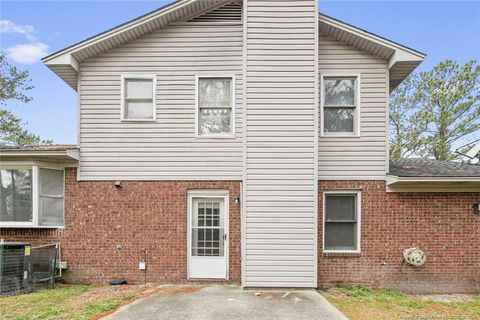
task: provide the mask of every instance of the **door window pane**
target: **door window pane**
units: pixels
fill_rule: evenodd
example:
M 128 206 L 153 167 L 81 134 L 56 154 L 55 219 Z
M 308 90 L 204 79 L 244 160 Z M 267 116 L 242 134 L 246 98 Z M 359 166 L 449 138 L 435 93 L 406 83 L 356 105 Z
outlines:
M 5 222 L 29 222 L 33 221 L 32 202 L 32 169 L 2 169 L 0 172 L 0 221 Z
M 224 228 L 222 214 L 223 214 L 221 202 L 222 201 L 205 199 L 194 200 L 192 223 L 192 256 L 224 256 L 224 242 L 223 238 L 224 234 Z

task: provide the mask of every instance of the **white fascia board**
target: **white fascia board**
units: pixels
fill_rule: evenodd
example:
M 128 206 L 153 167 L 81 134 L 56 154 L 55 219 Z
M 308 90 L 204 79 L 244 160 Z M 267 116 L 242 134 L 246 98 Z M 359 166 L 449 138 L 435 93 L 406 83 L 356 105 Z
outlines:
M 396 64 L 400 62 L 415 62 L 419 64 L 425 59 L 416 55 L 414 55 L 408 52 L 402 51 L 395 51 L 395 52 L 390 58 L 388 62 L 389 63 L 388 68 L 390 69 Z
M 398 183 L 407 182 L 480 182 L 480 177 L 400 177 L 392 175 L 387 175 L 387 185 L 390 185 Z
M 79 149 L 70 149 L 72 150 L 58 151 L 14 151 L 16 150 L 8 151 L 1 151 L 0 156 L 3 157 L 32 157 L 55 158 L 59 158 L 68 159 L 79 160 Z
M 108 38 L 127 31 L 139 25 L 159 17 L 194 2 L 199 0 L 177 0 L 177 2 L 173 3 L 162 9 L 154 11 L 151 13 L 121 25 L 105 32 L 99 34 L 72 46 L 53 54 L 53 55 L 42 58 L 42 61 L 46 64 L 52 60 L 57 58 L 63 56 L 92 45 Z
M 411 49 L 388 40 L 365 31 L 324 15 L 320 14 L 319 17 L 319 21 L 331 25 L 331 26 L 352 34 L 359 37 L 363 38 L 382 46 L 395 51 L 389 61 L 389 69 L 398 62 L 405 61 L 415 61 L 422 62 L 426 56 L 425 54 L 415 51 Z
M 74 70 L 78 72 L 79 70 L 78 61 L 73 57 L 71 53 L 66 53 L 58 56 L 48 60 L 49 61 L 44 61 L 45 65 L 48 66 L 56 66 L 61 65 L 59 66 L 66 65 L 71 66 Z

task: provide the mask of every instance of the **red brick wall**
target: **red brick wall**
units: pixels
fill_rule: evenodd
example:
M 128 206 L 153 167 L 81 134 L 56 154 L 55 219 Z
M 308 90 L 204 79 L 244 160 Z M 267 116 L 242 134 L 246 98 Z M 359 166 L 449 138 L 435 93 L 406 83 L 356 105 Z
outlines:
M 358 283 L 373 286 L 393 288 L 409 292 L 469 292 L 480 291 L 480 216 L 473 213 L 473 204 L 480 202 L 480 192 L 476 193 L 386 193 L 385 181 L 319 181 L 319 200 L 318 285 L 323 288 L 339 283 Z M 323 254 L 323 190 L 358 189 L 362 191 L 361 225 L 361 254 Z M 403 249 L 417 246 L 427 254 L 427 260 L 424 266 L 416 268 L 402 264 Z
M 48 229 L 0 229 L 0 237 L 8 241 L 25 241 L 37 245 L 61 241 L 62 259 L 68 262 L 69 268 L 65 275 L 67 280 L 73 282 L 106 282 L 113 278 L 124 278 L 133 283 L 142 282 L 144 275 L 138 268 L 138 263 L 143 260 L 143 249 L 148 251 L 147 281 L 167 283 L 187 281 L 187 191 L 194 189 L 228 189 L 230 194 L 229 214 L 230 220 L 229 277 L 232 282 L 240 282 L 241 277 L 240 270 L 240 205 L 235 203 L 234 198 L 240 195 L 240 181 L 178 182 L 142 182 L 124 181 L 121 189 L 114 188 L 114 182 L 76 182 L 76 169 L 67 169 L 66 176 L 65 215 L 66 225 L 64 230 Z M 116 244 L 122 245 L 123 250 L 116 250 Z

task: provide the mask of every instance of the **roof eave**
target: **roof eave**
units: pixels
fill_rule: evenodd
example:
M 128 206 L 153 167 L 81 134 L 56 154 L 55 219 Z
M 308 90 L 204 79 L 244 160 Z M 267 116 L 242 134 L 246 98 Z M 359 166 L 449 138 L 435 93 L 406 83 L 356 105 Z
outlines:
M 432 193 L 449 192 L 478 192 L 480 189 L 480 177 L 402 177 L 391 175 L 387 175 L 386 184 L 387 192 L 428 192 Z
M 60 160 L 70 160 L 79 161 L 80 157 L 79 149 L 55 150 L 56 151 L 48 150 L 17 150 L 11 149 L 13 150 L 1 150 L 1 156 L 2 160 L 8 160 L 8 158 L 40 158 Z
M 362 29 L 323 14 L 319 14 L 319 22 L 324 23 L 332 27 L 350 34 L 356 38 L 360 38 L 378 46 L 385 50 L 382 52 L 391 52 L 391 55 L 382 57 L 388 61 L 388 65 L 390 82 L 390 92 L 407 77 L 425 58 L 426 54 L 397 43 Z M 358 41 L 352 41 L 352 45 L 358 44 Z

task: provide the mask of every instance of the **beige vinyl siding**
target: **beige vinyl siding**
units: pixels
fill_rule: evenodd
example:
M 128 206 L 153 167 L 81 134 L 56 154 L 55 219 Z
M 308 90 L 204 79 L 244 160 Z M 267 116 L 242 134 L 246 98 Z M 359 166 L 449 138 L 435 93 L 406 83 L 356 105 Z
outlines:
M 216 180 L 220 179 L 229 180 L 242 178 L 243 89 L 243 36 L 241 22 L 231 24 L 184 22 L 149 34 L 80 64 L 81 80 L 80 105 L 80 180 L 87 180 Z M 235 104 L 236 110 L 235 139 L 217 139 L 195 138 L 195 76 L 218 74 L 235 75 Z M 156 93 L 156 120 L 152 122 L 120 122 L 121 74 L 151 74 L 157 76 Z
M 244 240 L 243 285 L 247 287 L 316 287 L 316 178 L 316 96 L 316 17 L 314 1 L 282 1 L 248 0 L 246 67 L 247 72 L 246 147 L 245 160 L 246 170 L 245 189 Z
M 386 136 L 387 128 L 388 70 L 388 65 L 386 60 L 333 39 L 326 36 L 320 36 L 319 65 L 319 72 L 331 75 L 337 72 L 341 73 L 360 74 L 360 137 L 330 137 L 320 136 L 319 141 L 319 155 L 318 159 L 319 179 L 323 180 L 334 179 L 350 180 L 355 179 L 365 179 L 384 180 L 388 162 L 388 149 Z

